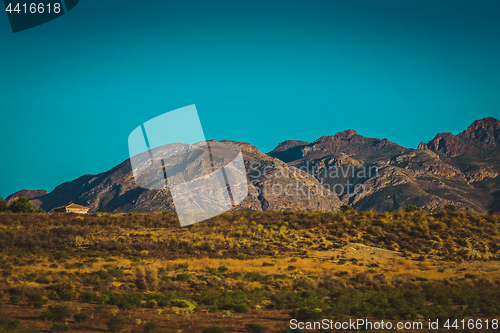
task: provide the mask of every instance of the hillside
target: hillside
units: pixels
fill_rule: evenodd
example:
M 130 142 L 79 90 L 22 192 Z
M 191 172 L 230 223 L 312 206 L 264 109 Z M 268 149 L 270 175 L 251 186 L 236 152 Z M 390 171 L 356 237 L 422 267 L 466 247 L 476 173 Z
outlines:
M 440 329 L 413 329 L 405 332 L 427 332 L 446 331 L 442 325 L 448 318 L 481 318 L 485 327 L 485 320 L 498 320 L 500 314 L 499 299 L 500 216 L 459 211 L 418 212 L 312 212 L 282 211 L 254 212 L 247 211 L 226 213 L 186 228 L 180 228 L 175 213 L 77 214 L 0 214 L 0 268 L 2 282 L 0 286 L 0 331 L 25 333 L 54 331 L 57 324 L 63 323 L 73 332 L 109 332 L 113 317 L 122 324 L 124 333 L 145 332 L 177 332 L 202 333 L 208 327 L 215 325 L 222 327 L 226 333 L 249 332 L 248 324 L 267 326 L 268 333 L 290 333 L 290 318 L 306 321 L 326 319 L 337 321 L 364 318 L 389 322 L 425 322 L 438 319 L 441 323 Z M 146 322 L 157 324 L 157 330 L 147 330 Z M 324 330 L 320 332 L 335 332 L 339 330 Z

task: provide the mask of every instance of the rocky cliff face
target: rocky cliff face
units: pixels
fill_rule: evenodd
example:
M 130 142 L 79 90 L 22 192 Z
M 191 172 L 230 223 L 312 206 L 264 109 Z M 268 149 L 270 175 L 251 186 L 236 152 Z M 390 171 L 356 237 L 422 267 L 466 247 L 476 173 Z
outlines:
M 464 210 L 500 212 L 500 121 L 494 118 L 486 118 L 476 121 L 461 134 L 441 133 L 429 142 L 419 144 L 418 149 L 408 149 L 387 140 L 363 137 L 353 130 L 344 131 L 331 136 L 323 136 L 311 143 L 294 140 L 284 141 L 268 154 L 263 153 L 249 143 L 231 142 L 239 146 L 243 154 L 249 185 L 249 196 L 235 209 L 268 210 L 272 209 L 335 210 L 342 204 L 349 204 L 360 209 L 392 210 L 414 205 L 431 210 L 438 209 L 451 202 Z M 91 207 L 91 212 L 102 211 L 162 211 L 175 209 L 169 190 L 144 190 L 135 185 L 130 162 L 127 160 L 114 168 L 98 175 L 86 175 L 58 186 L 50 194 L 43 191 L 20 191 L 8 197 L 8 201 L 21 196 L 28 197 L 34 205 L 48 211 L 55 207 L 73 202 Z
M 458 137 L 469 142 L 476 140 L 482 143 L 493 147 L 497 147 L 500 141 L 500 121 L 491 117 L 486 118 L 474 121 L 466 130 L 458 135 Z

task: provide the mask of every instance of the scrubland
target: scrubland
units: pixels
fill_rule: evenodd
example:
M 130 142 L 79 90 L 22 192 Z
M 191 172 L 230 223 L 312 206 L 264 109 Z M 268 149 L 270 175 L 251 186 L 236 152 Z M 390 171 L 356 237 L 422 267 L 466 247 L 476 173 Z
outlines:
M 0 332 L 163 332 L 181 333 L 254 332 L 299 332 L 288 328 L 291 317 L 303 321 L 317 321 L 326 318 L 337 321 L 359 318 L 394 321 L 441 319 L 500 319 L 500 216 L 459 211 L 442 211 L 432 213 L 424 211 L 379 213 L 353 211 L 330 213 L 294 211 L 266 212 L 231 212 L 185 228 L 179 226 L 175 213 L 77 214 L 0 213 Z

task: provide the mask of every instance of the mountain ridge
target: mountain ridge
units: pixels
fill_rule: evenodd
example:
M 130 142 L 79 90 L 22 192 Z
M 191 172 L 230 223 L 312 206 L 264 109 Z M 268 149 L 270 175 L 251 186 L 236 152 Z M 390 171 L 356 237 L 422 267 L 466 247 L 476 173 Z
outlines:
M 500 211 L 500 120 L 491 117 L 476 120 L 457 136 L 450 133 L 439 133 L 427 143 L 421 142 L 417 149 L 406 148 L 386 139 L 370 138 L 359 135 L 355 130 L 350 129 L 328 136 L 322 136 L 310 143 L 302 140 L 287 140 L 278 144 L 275 149 L 266 154 L 249 143 L 226 140 L 219 141 L 237 144 L 243 153 L 249 181 L 249 195 L 236 209 L 266 210 L 271 209 L 336 210 L 342 204 L 349 204 L 359 209 L 393 210 L 412 205 L 427 209 L 434 210 L 451 203 L 462 209 L 495 212 Z M 95 175 L 84 175 L 72 181 L 60 184 L 52 192 L 23 190 L 10 195 L 6 200 L 10 202 L 20 196 L 28 197 L 35 207 L 47 210 L 73 202 L 91 207 L 91 211 L 158 211 L 175 209 L 168 189 L 159 191 L 139 189 L 135 186 L 129 158 L 108 171 Z M 299 194 L 295 197 L 264 192 L 266 188 L 282 188 L 290 183 L 296 183 L 309 188 L 322 188 L 312 197 Z M 264 175 L 263 171 L 276 175 L 283 170 L 286 177 L 271 177 Z M 378 171 L 375 175 L 365 172 L 374 168 Z

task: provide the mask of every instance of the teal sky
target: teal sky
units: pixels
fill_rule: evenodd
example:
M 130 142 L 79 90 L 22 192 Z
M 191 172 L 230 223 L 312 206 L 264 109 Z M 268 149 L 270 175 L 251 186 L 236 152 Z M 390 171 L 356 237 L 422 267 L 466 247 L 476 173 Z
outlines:
M 347 129 L 354 129 L 361 135 L 387 139 L 414 149 L 420 141 L 429 141 L 439 132 L 460 133 L 475 119 L 500 116 L 500 1 L 426 0 L 326 0 L 178 1 L 82 0 L 71 12 L 47 24 L 16 34 L 11 32 L 6 13 L 0 13 L 0 138 L 1 142 L 0 197 L 22 189 L 53 189 L 56 185 L 83 175 L 104 172 L 128 158 L 127 136 L 140 124 L 165 112 L 196 103 L 206 139 L 226 139 L 250 142 L 266 153 L 280 142 L 291 138 L 309 141 Z

